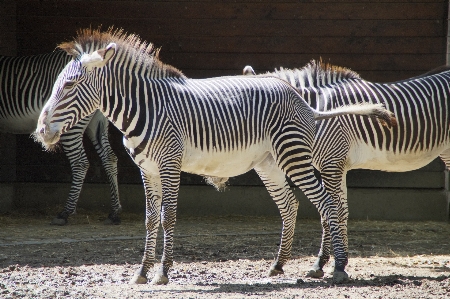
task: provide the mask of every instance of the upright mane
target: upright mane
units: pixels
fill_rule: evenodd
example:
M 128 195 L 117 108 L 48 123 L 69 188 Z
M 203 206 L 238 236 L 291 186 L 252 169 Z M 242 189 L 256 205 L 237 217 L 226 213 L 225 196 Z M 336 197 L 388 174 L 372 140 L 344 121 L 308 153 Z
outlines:
M 302 68 L 288 69 L 281 68 L 273 73 L 272 74 L 278 77 L 282 78 L 299 88 L 315 87 L 319 88 L 329 84 L 348 79 L 361 79 L 359 74 L 347 68 L 322 62 L 322 60 L 317 61 L 312 59 L 309 63 Z
M 336 78 L 340 80 L 347 79 L 361 79 L 360 75 L 348 68 L 339 66 L 333 65 L 329 63 L 325 63 L 321 60 L 317 61 L 312 59 L 304 68 L 305 70 L 309 70 L 313 76 L 319 78 L 323 78 L 323 80 L 328 81 L 325 79 L 332 78 Z
M 162 63 L 159 59 L 159 48 L 155 48 L 153 44 L 145 41 L 141 40 L 139 36 L 135 34 L 129 34 L 123 31 L 123 29 L 115 29 L 111 26 L 108 30 L 103 32 L 99 29 L 86 28 L 77 31 L 77 35 L 72 41 L 61 43 L 57 47 L 65 51 L 70 55 L 75 58 L 79 57 L 84 54 L 89 54 L 99 49 L 105 48 L 110 43 L 116 43 L 120 50 L 131 58 L 137 63 L 145 65 L 150 69 L 171 77 L 185 77 L 181 71 L 170 65 Z

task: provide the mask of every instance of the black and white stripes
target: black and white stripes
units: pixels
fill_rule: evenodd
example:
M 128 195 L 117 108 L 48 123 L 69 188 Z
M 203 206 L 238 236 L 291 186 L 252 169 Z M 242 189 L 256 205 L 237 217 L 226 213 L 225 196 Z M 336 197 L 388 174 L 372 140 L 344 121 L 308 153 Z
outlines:
M 0 131 L 18 134 L 30 134 L 34 132 L 40 112 L 45 103 L 51 95 L 53 84 L 56 80 L 58 75 L 72 58 L 66 52 L 58 50 L 51 53 L 40 55 L 21 57 L 12 57 L 0 56 Z M 119 200 L 117 177 L 117 159 L 109 145 L 108 134 L 108 121 L 101 113 L 97 113 L 82 120 L 61 138 L 61 145 L 69 160 L 72 172 L 72 185 L 63 211 L 54 219 L 52 223 L 61 225 L 66 223 L 69 215 L 75 212 L 77 203 L 89 164 L 83 146 L 83 133 L 86 132 L 101 159 L 110 184 L 112 209 L 109 219 L 117 224 L 121 221 L 118 216 L 121 208 Z
M 284 223 L 279 253 L 269 272 L 271 276 L 280 273 L 290 254 L 298 204 L 286 183 L 285 174 L 300 188 L 317 208 L 330 227 L 336 261 L 334 279 L 339 282 L 347 278 L 344 268 L 347 262 L 336 206 L 314 175 L 312 161 L 315 127 L 315 118 L 328 118 L 345 113 L 380 115 L 390 122 L 391 115 L 377 104 L 343 109 L 325 114 L 311 109 L 292 86 L 276 78 L 226 77 L 196 80 L 186 78 L 181 72 L 170 66 L 162 64 L 158 59 L 157 52 L 133 35 L 128 36 L 119 31 L 102 33 L 98 31 L 83 30 L 74 42 L 62 44 L 60 47 L 73 54 L 75 59 L 69 63 L 56 82 L 51 98 L 43 109 L 38 124 L 37 133 L 43 143 L 55 143 L 62 132 L 69 129 L 77 121 L 99 109 L 124 133 L 124 145 L 141 171 L 146 193 L 146 245 L 141 268 L 131 282 L 147 283 L 147 273 L 154 264 L 156 235 L 160 221 L 164 231 L 164 248 L 161 267 L 151 282 L 158 284 L 168 283 L 168 271 L 172 264 L 173 231 L 176 218 L 177 197 L 181 171 L 212 177 L 229 177 L 241 174 L 255 168 L 262 178 L 279 208 Z
M 448 67 L 406 80 L 389 83 L 374 83 L 361 79 L 359 75 L 345 68 L 327 65 L 313 61 L 302 69 L 282 69 L 259 76 L 274 76 L 284 79 L 295 86 L 311 106 L 321 110 L 326 110 L 344 105 L 359 103 L 380 103 L 395 114 L 397 121 L 397 126 L 389 128 L 367 118 L 353 115 L 342 116 L 338 118 L 318 122 L 317 126 L 316 141 L 313 152 L 313 163 L 321 173 L 323 182 L 339 207 L 339 216 L 345 243 L 347 243 L 346 230 L 348 214 L 347 199 L 347 189 L 345 179 L 348 170 L 358 168 L 400 172 L 417 169 L 426 165 L 439 155 L 449 167 L 450 138 L 450 112 L 449 108 L 450 80 L 450 71 Z M 324 232 L 321 251 L 312 276 L 323 276 L 322 268 L 330 254 L 330 239 L 327 223 L 324 221 Z

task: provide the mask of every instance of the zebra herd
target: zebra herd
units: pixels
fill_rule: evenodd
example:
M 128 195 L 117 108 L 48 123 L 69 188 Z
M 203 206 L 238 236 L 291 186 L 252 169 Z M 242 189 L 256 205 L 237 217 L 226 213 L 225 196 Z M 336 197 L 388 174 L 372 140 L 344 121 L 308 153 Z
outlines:
M 445 69 L 407 80 L 388 84 L 377 84 L 366 81 L 350 70 L 313 61 L 302 69 L 281 69 L 272 73 L 255 75 L 251 67 L 245 67 L 245 75 L 203 79 L 189 79 L 179 70 L 160 61 L 157 50 L 134 35 L 111 29 L 106 31 L 88 29 L 79 31 L 76 39 L 58 46 L 68 57 L 54 55 L 54 77 L 46 79 L 47 88 L 54 83 L 51 93 L 40 91 L 38 100 L 29 92 L 20 94 L 21 86 L 43 88 L 29 76 L 24 58 L 0 60 L 0 79 L 15 67 L 22 85 L 11 89 L 11 98 L 21 98 L 20 103 L 31 103 L 13 113 L 15 105 L 1 105 L 0 115 L 12 123 L 10 115 L 33 119 L 35 130 L 34 137 L 47 148 L 53 148 L 60 140 L 71 163 L 75 188 L 78 192 L 70 195 L 64 210 L 57 218 L 67 221 L 67 216 L 74 211 L 88 163 L 79 144 L 85 129 L 101 157 L 111 183 L 112 205 L 111 220 L 118 222 L 120 207 L 117 189 L 117 161 L 109 146 L 107 135 L 108 120 L 124 134 L 123 143 L 129 155 L 140 169 L 145 190 L 146 206 L 146 241 L 141 267 L 132 279 L 132 283 L 147 283 L 147 272 L 153 267 L 155 260 L 156 234 L 160 222 L 165 236 L 160 269 L 156 271 L 152 283 L 165 284 L 169 281 L 168 272 L 173 262 L 173 235 L 181 171 L 202 175 L 212 182 L 224 182 L 227 178 L 255 169 L 278 207 L 283 223 L 279 251 L 269 271 L 270 276 L 283 273 L 283 266 L 290 257 L 298 203 L 288 185 L 286 177 L 299 187 L 320 212 L 323 229 L 322 243 L 317 261 L 308 275 L 322 278 L 324 264 L 329 260 L 332 246 L 335 260 L 333 279 L 337 284 L 348 279 L 345 269 L 348 259 L 347 218 L 348 213 L 345 177 L 347 171 L 354 168 L 378 169 L 388 171 L 405 171 L 420 168 L 438 156 L 450 162 L 447 95 L 450 72 Z M 313 166 L 320 171 L 323 184 L 314 176 Z M 49 65 L 49 60 L 41 59 L 42 67 Z

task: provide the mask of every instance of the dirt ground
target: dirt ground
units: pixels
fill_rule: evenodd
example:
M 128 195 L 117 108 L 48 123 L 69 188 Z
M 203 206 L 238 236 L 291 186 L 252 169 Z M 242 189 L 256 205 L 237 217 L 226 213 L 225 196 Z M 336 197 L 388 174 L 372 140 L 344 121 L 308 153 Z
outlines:
M 177 221 L 175 233 L 174 266 L 169 274 L 170 282 L 167 286 L 139 285 L 129 285 L 129 281 L 139 266 L 144 246 L 144 223 L 142 215 L 123 215 L 121 226 L 102 225 L 103 217 L 98 214 L 78 212 L 65 227 L 50 226 L 51 215 L 14 215 L 0 216 L 0 298 L 384 298 L 450 298 L 450 224 L 439 222 L 407 222 L 349 221 L 350 260 L 347 270 L 351 277 L 351 282 L 340 285 L 333 285 L 330 272 L 322 279 L 305 278 L 305 273 L 313 263 L 320 244 L 321 229 L 318 220 L 301 220 L 297 222 L 292 258 L 284 268 L 285 274 L 275 278 L 267 278 L 266 273 L 277 251 L 282 221 L 278 218 L 240 217 L 206 218 L 182 218 Z M 159 238 L 157 252 L 160 259 L 162 243 Z M 327 272 L 332 270 L 328 264 Z

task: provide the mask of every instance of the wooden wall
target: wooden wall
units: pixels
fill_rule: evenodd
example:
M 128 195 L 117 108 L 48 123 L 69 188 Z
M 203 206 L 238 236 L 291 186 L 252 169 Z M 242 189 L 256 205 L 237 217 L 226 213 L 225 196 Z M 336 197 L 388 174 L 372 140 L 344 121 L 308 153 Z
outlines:
M 414 76 L 446 63 L 448 1 L 427 0 L 359 1 L 350 0 L 338 1 L 325 0 L 297 1 L 250 0 L 144 1 L 71 1 L 63 0 L 43 1 L 19 0 L 15 1 L 0 1 L 0 9 L 6 6 L 11 10 L 16 9 L 16 16 L 0 17 L 1 38 L 0 45 L 1 54 L 30 55 L 52 51 L 59 42 L 69 40 L 79 28 L 103 26 L 106 30 L 109 26 L 121 27 L 131 33 L 137 33 L 144 39 L 161 48 L 161 60 L 182 70 L 187 76 L 196 78 L 225 75 L 239 74 L 245 65 L 250 64 L 259 72 L 269 71 L 276 67 L 301 67 L 311 60 L 321 58 L 334 64 L 348 67 L 358 72 L 366 79 L 376 81 L 392 81 Z M 70 170 L 63 154 L 46 154 L 27 136 L 19 136 L 17 140 L 17 182 L 70 182 Z M 351 172 L 348 181 L 350 187 L 433 188 L 440 189 L 444 187 L 443 163 L 437 161 L 420 171 L 398 174 L 361 171 Z M 113 128 L 111 140 L 120 160 L 119 181 L 123 183 L 140 183 L 139 173 L 122 148 L 120 134 Z M 89 155 L 92 165 L 87 178 L 88 182 L 106 182 L 99 161 L 88 144 Z M 245 179 L 233 180 L 234 184 L 260 185 L 255 175 L 247 175 Z M 183 176 L 184 184 L 202 184 L 201 177 Z M 15 36 L 16 50 L 11 35 Z
M 316 1 L 231 0 L 215 1 L 211 0 L 183 1 L 168 0 L 162 1 L 41 1 L 19 0 L 17 4 L 17 31 L 18 55 L 29 55 L 53 50 L 56 44 L 73 36 L 78 28 L 102 25 L 104 29 L 113 25 L 138 34 L 144 39 L 162 47 L 161 55 L 164 62 L 175 65 L 191 77 L 202 77 L 238 73 L 248 63 L 261 72 L 277 67 L 300 67 L 313 58 L 322 58 L 335 64 L 347 66 L 359 72 L 368 80 L 387 81 L 410 77 L 445 63 L 447 24 L 447 1 L 426 0 L 360 1 L 349 0 L 341 1 L 320 0 Z

